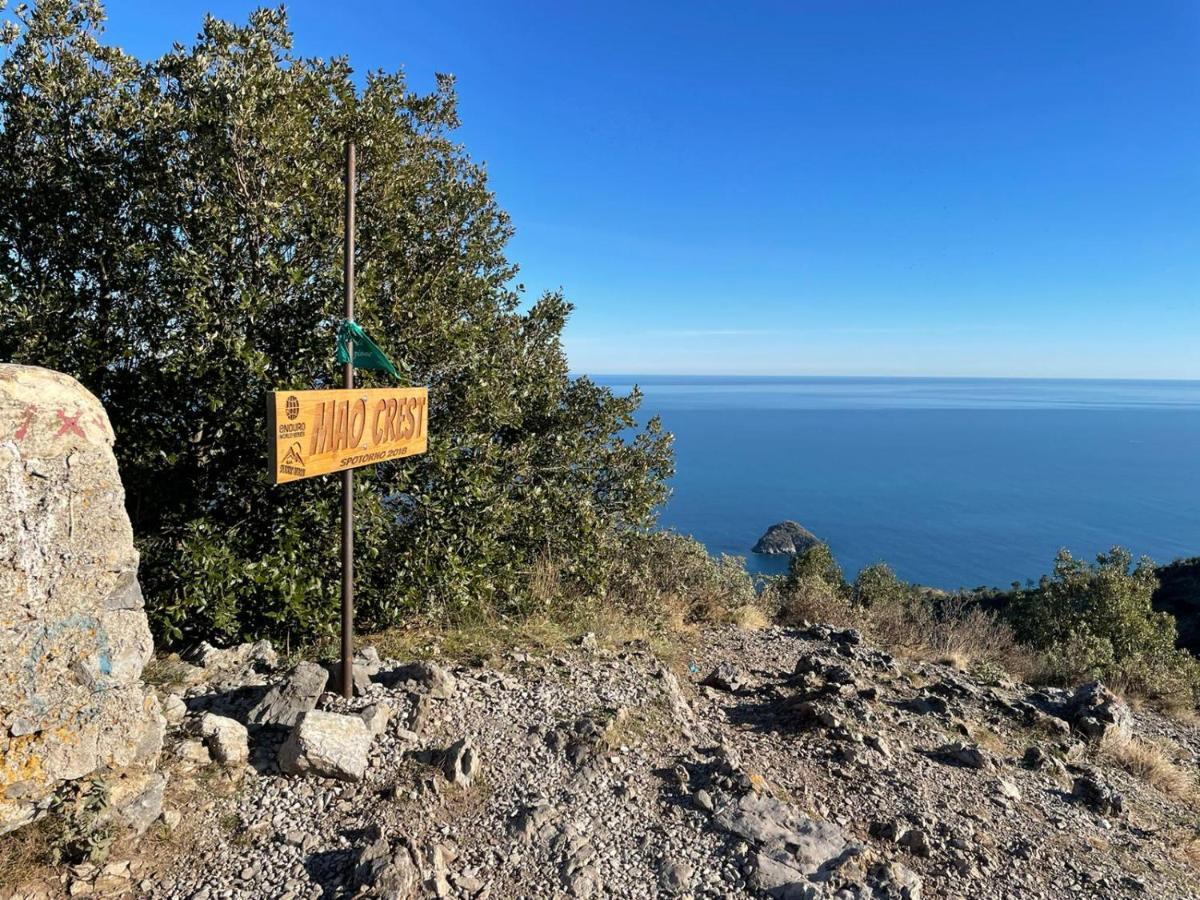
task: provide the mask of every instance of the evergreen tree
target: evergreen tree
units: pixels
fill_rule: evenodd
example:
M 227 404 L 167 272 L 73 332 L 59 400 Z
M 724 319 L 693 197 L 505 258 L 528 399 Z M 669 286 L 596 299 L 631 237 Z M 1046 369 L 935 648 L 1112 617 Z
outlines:
M 4 26 L 0 68 L 0 358 L 57 368 L 78 378 L 105 403 L 117 434 L 116 450 L 142 557 L 142 580 L 158 636 L 173 641 L 293 633 L 310 637 L 334 625 L 338 591 L 337 479 L 319 478 L 273 488 L 265 476 L 264 402 L 267 391 L 335 385 L 334 334 L 340 322 L 343 144 L 353 137 L 359 150 L 357 319 L 415 384 L 430 386 L 429 454 L 363 470 L 358 477 L 358 603 L 365 625 L 385 625 L 415 611 L 460 617 L 519 608 L 530 569 L 545 557 L 586 588 L 600 586 L 606 555 L 622 533 L 649 525 L 672 470 L 670 439 L 654 420 L 637 430 L 638 393 L 620 397 L 584 378 L 570 378 L 560 339 L 571 306 L 556 292 L 527 304 L 504 249 L 513 227 L 488 188 L 485 172 L 452 137 L 458 123 L 453 79 L 442 75 L 433 94 L 413 93 L 400 73 L 372 72 L 357 86 L 348 61 L 296 57 L 283 9 L 259 9 L 244 26 L 207 18 L 196 41 L 146 63 L 102 42 L 103 9 L 96 0 L 44 0 L 32 9 L 17 7 Z M 363 385 L 386 383 L 364 372 Z

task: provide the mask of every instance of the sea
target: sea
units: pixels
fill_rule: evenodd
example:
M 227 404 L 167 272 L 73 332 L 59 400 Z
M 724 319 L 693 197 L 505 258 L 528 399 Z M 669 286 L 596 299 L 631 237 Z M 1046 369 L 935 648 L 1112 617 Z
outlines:
M 1200 554 L 1200 381 L 1152 381 L 832 377 L 617 376 L 592 378 L 622 393 L 637 385 L 644 394 L 642 416 L 657 415 L 675 438 L 676 470 L 659 525 L 696 537 L 713 553 L 743 556 L 751 573 L 784 572 L 787 560 L 750 553 L 755 542 L 771 523 L 793 518 L 829 544 L 848 576 L 873 562 L 886 562 L 905 580 L 949 590 L 1027 582 L 1049 572 L 1060 547 L 1088 559 L 1116 545 L 1161 562 Z

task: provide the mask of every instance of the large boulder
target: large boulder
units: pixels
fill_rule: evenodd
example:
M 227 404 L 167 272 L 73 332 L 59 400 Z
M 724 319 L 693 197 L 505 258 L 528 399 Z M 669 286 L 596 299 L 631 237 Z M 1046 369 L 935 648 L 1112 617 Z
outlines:
M 426 695 L 432 699 L 445 700 L 453 697 L 457 686 L 457 681 L 453 675 L 435 663 L 419 661 L 395 668 L 385 673 L 380 673 L 380 680 L 394 688 L 403 688 L 415 693 Z
M 832 823 L 812 820 L 793 807 L 772 797 L 749 793 L 719 809 L 712 822 L 721 829 L 753 844 L 765 847 L 787 846 L 790 857 L 789 864 L 807 875 L 811 875 L 840 856 L 850 845 L 840 829 Z
M 375 825 L 368 830 L 367 837 L 371 842 L 361 852 L 354 869 L 354 882 L 358 889 L 356 896 L 394 900 L 408 900 L 424 893 L 420 890 L 422 881 L 416 854 L 409 844 L 402 839 L 391 842 L 379 826 Z
M 839 827 L 833 823 L 813 820 L 791 805 L 772 797 L 751 792 L 728 802 L 717 809 L 711 821 L 714 826 L 747 843 L 751 885 L 759 891 L 778 900 L 806 900 L 825 895 L 817 885 L 848 858 L 859 855 L 864 848 L 848 841 Z
M 820 543 L 817 537 L 795 521 L 788 520 L 770 526 L 753 547 L 751 552 L 768 555 L 796 555 Z
M 106 413 L 95 397 L 70 377 L 41 368 L 0 364 L 0 551 L 0 835 L 38 817 L 59 784 L 101 771 L 148 770 L 156 766 L 165 724 L 154 695 L 139 680 L 153 648 L 137 576 L 138 559 L 113 450 L 114 435 Z

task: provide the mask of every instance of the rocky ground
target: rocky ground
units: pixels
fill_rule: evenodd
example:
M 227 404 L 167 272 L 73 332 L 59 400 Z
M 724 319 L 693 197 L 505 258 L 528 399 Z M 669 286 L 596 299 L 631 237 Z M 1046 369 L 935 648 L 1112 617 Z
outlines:
M 1099 749 L 1106 736 L 1152 736 L 1190 776 L 1200 758 L 1200 733 L 1149 712 L 1132 712 L 1100 686 L 1072 692 L 1038 692 L 1025 685 L 981 680 L 943 665 L 901 661 L 865 644 L 856 632 L 807 629 L 714 630 L 695 639 L 673 673 L 643 646 L 596 647 L 591 639 L 567 652 L 541 657 L 512 652 L 492 667 L 446 667 L 362 655 L 355 675 L 362 694 L 349 702 L 324 691 L 324 671 L 309 663 L 288 674 L 265 645 L 209 652 L 198 667 L 179 666 L 177 685 L 164 688 L 170 783 L 164 816 L 130 858 L 76 868 L 61 877 L 63 893 L 181 898 L 489 897 L 920 898 L 1200 897 L 1200 872 L 1186 850 L 1197 834 L 1195 799 L 1185 791 L 1163 792 L 1106 761 Z

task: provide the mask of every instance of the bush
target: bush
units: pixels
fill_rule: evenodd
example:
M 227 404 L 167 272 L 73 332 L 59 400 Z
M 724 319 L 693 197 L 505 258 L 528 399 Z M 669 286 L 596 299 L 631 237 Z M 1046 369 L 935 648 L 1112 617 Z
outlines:
M 849 590 L 841 568 L 827 545 L 823 543 L 818 543 L 793 556 L 790 561 L 786 580 L 790 583 L 812 580 L 819 580 L 828 585 L 831 590 L 848 597 Z
M 859 573 L 852 587 L 852 597 L 855 605 L 865 608 L 903 605 L 911 598 L 912 592 L 910 587 L 898 579 L 892 569 L 884 563 L 877 563 L 864 567 Z
M 1096 680 L 1110 680 L 1116 669 L 1116 662 L 1111 642 L 1104 638 L 1097 637 L 1086 626 L 1057 644 L 1042 648 L 1045 652 L 1036 674 L 1036 680 L 1041 683 L 1070 686 Z
M 744 558 L 724 555 L 714 559 L 698 541 L 672 532 L 626 532 L 615 545 L 604 589 L 604 600 L 625 612 L 652 618 L 666 614 L 675 616 L 681 624 L 730 623 L 739 609 L 759 603 L 753 580 L 746 570 Z
M 844 628 L 856 623 L 857 617 L 851 602 L 851 593 L 842 571 L 826 544 L 820 542 L 791 557 L 787 574 L 771 582 L 764 592 L 765 599 L 775 608 L 777 616 L 786 624 L 798 624 L 804 621 L 828 623 Z
M 925 589 L 901 581 L 887 565 L 880 563 L 863 568 L 852 585 L 847 583 L 829 548 L 821 543 L 793 557 L 787 574 L 771 583 L 764 594 L 773 601 L 779 619 L 788 624 L 810 621 L 862 629 L 877 643 L 913 656 L 935 659 L 961 667 L 971 667 L 991 673 L 998 668 L 1019 675 L 1034 667 L 1032 656 L 1017 645 L 1010 627 L 973 598 Z
M 1130 552 L 1115 547 L 1090 566 L 1063 549 L 1057 556 L 1053 574 L 1042 578 L 1036 588 L 1015 591 L 1006 612 L 1019 639 L 1059 660 L 1057 673 L 1064 681 L 1076 681 L 1082 677 L 1099 678 L 1148 697 L 1178 697 L 1184 693 L 1200 699 L 1200 665 L 1189 653 L 1176 648 L 1177 632 L 1172 616 L 1152 609 L 1151 598 L 1159 584 L 1152 561 L 1144 557 L 1134 565 Z
M 78 378 L 105 403 L 117 435 L 116 450 L 142 560 L 142 579 L 157 637 L 174 643 L 288 635 L 312 639 L 337 624 L 339 480 L 325 477 L 274 488 L 264 475 L 264 397 L 268 390 L 324 387 L 338 382 L 332 347 L 341 312 L 343 140 L 354 136 L 360 153 L 357 320 L 430 396 L 429 453 L 366 470 L 357 476 L 357 603 L 363 628 L 384 626 L 417 611 L 453 620 L 483 607 L 502 614 L 518 611 L 540 559 L 556 559 L 566 581 L 598 590 L 615 536 L 648 526 L 672 468 L 670 441 L 655 421 L 636 431 L 637 393 L 626 397 L 569 375 L 560 337 L 571 306 L 557 293 L 528 304 L 504 250 L 513 228 L 487 187 L 486 174 L 453 139 L 458 117 L 452 78 L 440 76 L 433 94 L 414 94 L 399 73 L 371 72 L 357 89 L 348 61 L 296 57 L 283 10 L 259 10 L 242 27 L 208 17 L 196 41 L 146 63 L 102 42 L 102 8 L 90 0 L 43 0 L 30 11 L 19 7 L 3 32 L 0 54 L 0 358 L 53 366 Z

